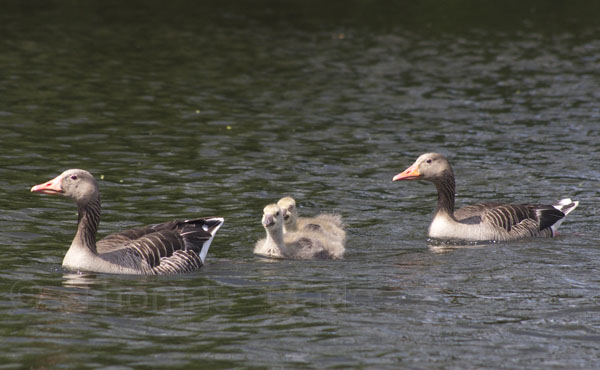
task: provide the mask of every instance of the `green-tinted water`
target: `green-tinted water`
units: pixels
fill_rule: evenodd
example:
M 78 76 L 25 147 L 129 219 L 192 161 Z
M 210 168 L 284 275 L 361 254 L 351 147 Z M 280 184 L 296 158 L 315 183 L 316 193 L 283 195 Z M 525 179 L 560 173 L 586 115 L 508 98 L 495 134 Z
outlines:
M 600 261 L 598 228 L 600 42 L 598 8 L 585 2 L 539 1 L 527 4 L 466 1 L 434 2 L 359 1 L 332 3 L 290 1 L 216 2 L 14 2 L 1 2 L 0 23 L 0 233 L 3 257 L 0 261 L 0 366 L 7 367 L 202 367 L 358 367 L 467 368 L 471 367 L 588 368 L 596 366 L 599 353 L 598 289 Z M 29 193 L 30 187 L 73 167 L 89 169 L 99 180 L 103 201 L 102 236 L 128 227 L 186 217 L 217 215 L 227 219 L 209 251 L 209 265 L 197 274 L 163 277 L 138 277 L 72 273 L 59 267 L 76 228 L 76 209 L 68 200 Z M 428 246 L 425 233 L 436 198 L 431 184 L 390 182 L 426 150 L 448 154 L 457 174 L 458 205 L 480 201 L 549 202 L 568 196 L 582 202 L 563 225 L 561 238 L 448 250 Z M 347 255 L 344 261 L 269 261 L 252 255 L 253 243 L 264 235 L 260 223 L 262 206 L 290 193 L 300 201 L 302 213 L 341 212 L 348 225 Z

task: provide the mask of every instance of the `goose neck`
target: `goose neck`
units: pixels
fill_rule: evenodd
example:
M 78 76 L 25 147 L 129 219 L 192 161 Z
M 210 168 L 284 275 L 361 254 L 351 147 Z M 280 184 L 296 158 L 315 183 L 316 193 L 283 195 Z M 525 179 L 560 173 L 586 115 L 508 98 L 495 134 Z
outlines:
M 78 205 L 78 225 L 77 232 L 74 239 L 74 243 L 88 248 L 92 253 L 97 254 L 96 245 L 96 235 L 100 220 L 101 211 L 100 198 L 91 200 L 83 204 Z
M 441 178 L 434 182 L 437 189 L 438 195 L 438 199 L 436 211 L 436 214 L 443 213 L 453 216 L 454 212 L 455 198 L 455 183 L 453 175 L 446 173 Z

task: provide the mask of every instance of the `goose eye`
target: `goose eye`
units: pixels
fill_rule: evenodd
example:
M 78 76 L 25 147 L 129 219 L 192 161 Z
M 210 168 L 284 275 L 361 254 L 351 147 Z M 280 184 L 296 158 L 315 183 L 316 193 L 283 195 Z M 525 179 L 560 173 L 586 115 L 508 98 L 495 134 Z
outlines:
M 73 180 L 77 180 L 78 179 L 77 175 L 72 175 L 69 177 Z
M 427 161 L 425 161 L 429 164 L 433 162 L 432 161 L 431 159 L 427 159 Z

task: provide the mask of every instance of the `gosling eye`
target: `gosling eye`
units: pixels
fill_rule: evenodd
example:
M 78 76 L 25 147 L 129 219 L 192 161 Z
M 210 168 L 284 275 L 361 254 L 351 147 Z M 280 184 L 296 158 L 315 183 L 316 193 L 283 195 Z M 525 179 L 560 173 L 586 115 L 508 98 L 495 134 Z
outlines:
M 429 164 L 433 163 L 432 162 L 432 159 L 427 159 L 426 163 L 427 162 Z
M 77 175 L 72 175 L 69 177 L 73 180 L 77 180 L 78 179 Z
M 275 216 L 279 216 L 280 212 L 278 210 L 275 215 Z

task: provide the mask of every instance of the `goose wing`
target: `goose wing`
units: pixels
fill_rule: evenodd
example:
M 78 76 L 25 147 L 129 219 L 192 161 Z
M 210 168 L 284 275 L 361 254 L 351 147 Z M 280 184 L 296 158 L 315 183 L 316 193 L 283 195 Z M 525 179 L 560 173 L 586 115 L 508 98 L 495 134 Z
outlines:
M 552 206 L 546 205 L 520 204 L 506 204 L 484 203 L 475 205 L 464 207 L 455 212 L 455 216 L 461 223 L 475 224 L 480 223 L 490 225 L 495 228 L 503 230 L 509 233 L 520 234 L 535 236 L 544 230 L 549 228 L 564 217 L 564 213 Z
M 503 205 L 499 203 L 481 203 L 479 204 L 470 205 L 459 209 L 454 212 L 454 215 L 457 220 L 463 223 L 474 224 L 481 223 L 483 214 L 488 210 Z
M 107 258 L 124 254 L 137 257 L 143 265 L 153 269 L 155 273 L 176 273 L 193 271 L 203 265 L 209 247 L 216 232 L 225 220 L 221 218 L 202 218 L 191 220 L 178 220 L 132 229 L 109 235 L 97 243 L 97 249 L 100 256 Z

